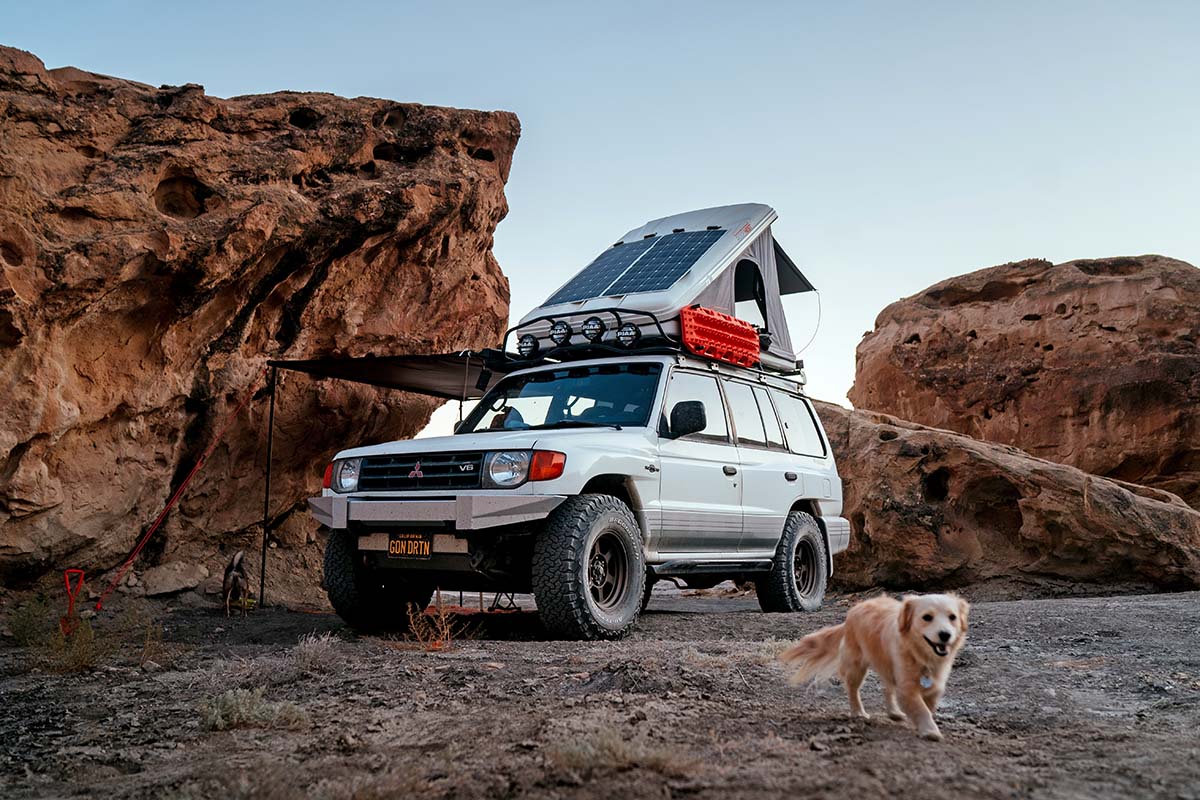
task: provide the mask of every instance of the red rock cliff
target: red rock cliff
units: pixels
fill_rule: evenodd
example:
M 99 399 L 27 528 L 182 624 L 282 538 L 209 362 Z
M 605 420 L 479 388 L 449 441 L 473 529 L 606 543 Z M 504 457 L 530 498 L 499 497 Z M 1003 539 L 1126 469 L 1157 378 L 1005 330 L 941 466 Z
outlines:
M 266 357 L 440 351 L 494 344 L 506 325 L 508 286 L 491 251 L 493 232 L 507 209 L 503 190 L 520 130 L 516 116 L 320 94 L 281 93 L 224 99 L 207 96 L 201 86 L 154 87 L 68 68 L 48 70 L 28 52 L 0 47 L 0 413 L 0 574 L 13 581 L 64 566 L 104 569 L 121 559 L 249 386 L 259 379 Z M 424 426 L 433 404 L 427 399 L 287 374 L 281 382 L 275 448 L 280 576 L 316 570 L 317 552 L 304 546 L 313 526 L 301 511 L 303 498 L 318 487 L 323 464 L 338 447 L 411 435 Z M 261 396 L 237 421 L 146 556 L 146 563 L 180 558 L 220 565 L 219 547 L 252 545 L 261 508 L 265 404 Z
M 1056 266 L 1038 259 L 1003 265 L 949 279 L 887 307 L 858 347 L 856 381 L 848 396 L 855 406 L 1017 447 L 1039 457 L 1078 467 L 1082 471 L 1166 489 L 1200 508 L 1200 270 L 1184 262 L 1159 256 L 1073 261 Z

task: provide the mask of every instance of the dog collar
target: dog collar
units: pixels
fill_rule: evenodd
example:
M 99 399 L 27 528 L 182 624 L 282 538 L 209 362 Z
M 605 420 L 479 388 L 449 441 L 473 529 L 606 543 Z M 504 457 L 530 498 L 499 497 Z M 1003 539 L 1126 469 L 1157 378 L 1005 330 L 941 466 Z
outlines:
M 923 688 L 928 689 L 933 687 L 934 682 L 931 676 L 922 674 L 919 680 L 919 683 Z

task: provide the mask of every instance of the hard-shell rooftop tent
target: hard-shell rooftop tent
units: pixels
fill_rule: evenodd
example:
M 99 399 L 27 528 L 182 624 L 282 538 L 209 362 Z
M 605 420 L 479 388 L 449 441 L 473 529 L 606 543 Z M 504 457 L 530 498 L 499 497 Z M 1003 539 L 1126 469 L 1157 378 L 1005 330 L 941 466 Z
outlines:
M 693 211 L 655 220 L 630 231 L 552 294 L 543 305 L 526 315 L 514 330 L 546 339 L 552 322 L 538 318 L 566 319 L 574 327 L 602 308 L 652 313 L 669 335 L 677 335 L 679 309 L 697 304 L 754 322 L 767 337 L 762 354 L 763 365 L 783 370 L 793 369 L 796 358 L 781 301 L 781 296 L 815 289 L 773 237 L 771 226 L 778 214 L 763 204 L 741 204 Z

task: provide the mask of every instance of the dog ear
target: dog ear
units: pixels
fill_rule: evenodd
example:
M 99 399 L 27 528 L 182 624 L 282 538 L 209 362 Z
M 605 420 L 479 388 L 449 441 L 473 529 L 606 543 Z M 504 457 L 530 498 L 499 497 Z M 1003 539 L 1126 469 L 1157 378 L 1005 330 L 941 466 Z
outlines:
M 968 627 L 969 605 L 966 600 L 958 597 L 958 621 L 961 633 L 966 635 Z
M 906 634 L 910 631 L 912 627 L 915 605 L 913 597 L 909 596 L 903 598 L 902 606 L 900 611 L 899 630 L 900 634 Z

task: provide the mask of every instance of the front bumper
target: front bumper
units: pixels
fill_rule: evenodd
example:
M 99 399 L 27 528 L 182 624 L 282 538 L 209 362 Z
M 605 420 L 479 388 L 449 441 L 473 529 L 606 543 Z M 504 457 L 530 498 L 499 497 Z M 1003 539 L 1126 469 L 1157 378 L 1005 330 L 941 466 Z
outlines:
M 310 511 L 320 524 L 332 529 L 345 529 L 355 522 L 379 524 L 396 523 L 452 523 L 456 530 L 477 530 L 543 519 L 565 500 L 564 495 L 465 495 L 448 499 L 438 499 L 325 496 L 309 498 L 308 503 Z

